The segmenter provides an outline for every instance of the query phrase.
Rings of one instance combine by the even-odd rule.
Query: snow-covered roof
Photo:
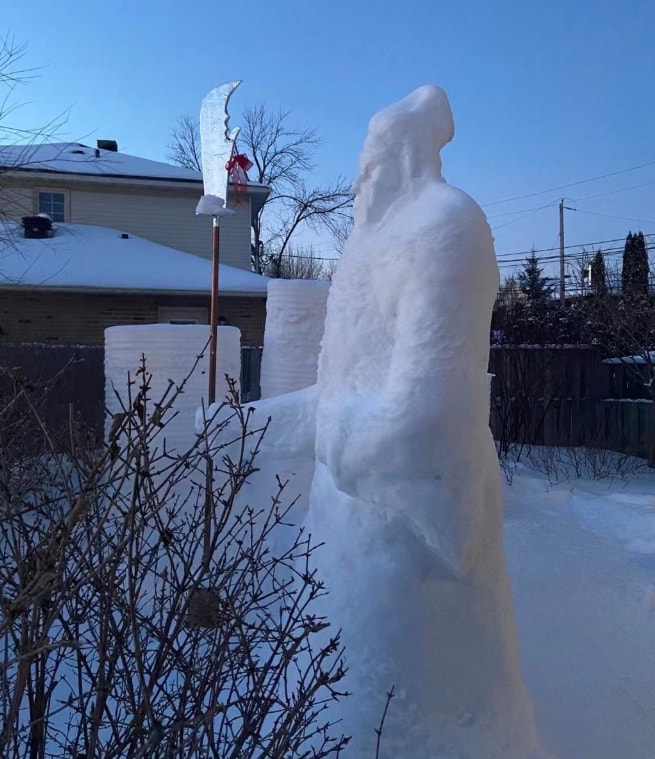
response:
[[[14,167],[22,171],[32,171],[140,179],[152,179],[198,183],[202,181],[201,172],[161,162],[104,149],[93,148],[80,143],[47,143],[43,144],[0,146],[0,167]],[[250,187],[265,187],[256,183],[249,182]]]
[[[26,170],[93,175],[116,176],[198,182],[202,181],[202,175],[197,171],[165,163],[108,150],[92,148],[80,143],[51,143],[45,144],[0,146],[0,166],[15,167]]]
[[[74,224],[57,224],[54,236],[47,239],[24,239],[21,225],[10,223],[0,230],[0,287],[21,287],[76,290],[209,293],[211,286],[211,261],[141,238],[130,233],[128,239],[122,239],[120,231],[97,226]],[[227,265],[220,265],[219,278],[220,292],[226,295],[243,295],[265,297],[267,289],[268,278]]]

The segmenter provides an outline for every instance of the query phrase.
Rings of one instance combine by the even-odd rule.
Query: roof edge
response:
[[[35,292],[51,293],[55,292],[109,294],[123,295],[146,294],[185,296],[195,296],[210,297],[211,293],[210,289],[201,291],[195,290],[181,290],[137,288],[111,288],[93,287],[57,285],[48,286],[44,285],[40,286],[31,284],[22,285],[18,283],[0,283],[0,291],[19,291],[24,292],[28,291]],[[219,297],[267,298],[267,292],[223,290],[219,289]]]

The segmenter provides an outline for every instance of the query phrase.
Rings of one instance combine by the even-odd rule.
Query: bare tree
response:
[[[593,261],[593,254],[583,247],[578,255],[567,262],[567,270],[569,282],[568,290],[569,294],[587,295],[591,290],[591,279],[590,274]]]
[[[201,150],[199,128],[198,122],[189,116],[183,116],[179,118],[173,130],[171,139],[168,145],[168,157],[176,164],[183,167],[202,172],[201,157]]]
[[[314,129],[294,127],[290,123],[291,112],[283,110],[273,111],[261,104],[243,111],[239,144],[253,163],[249,178],[272,189],[252,223],[252,242],[251,255],[253,269],[260,274],[273,262],[281,260],[296,233],[304,228],[330,233],[336,240],[337,250],[350,221],[353,196],[348,182],[341,176],[327,186],[314,186],[309,180],[314,167],[314,153],[322,142]],[[199,131],[198,121],[186,116],[179,119],[168,147],[169,158],[180,165],[200,170]]]
[[[289,530],[289,507],[283,504],[284,482],[273,487],[270,503],[244,503],[239,490],[255,470],[256,455],[266,427],[256,429],[249,412],[232,397],[185,451],[171,452],[161,438],[187,381],[171,385],[161,398],[151,398],[151,378],[144,362],[121,396],[123,410],[113,417],[107,445],[98,450],[84,450],[73,433],[66,448],[45,423],[39,409],[49,399],[14,373],[5,373],[0,405],[0,509],[0,755],[5,759],[65,757],[92,759],[225,759],[324,757],[338,753],[345,743],[325,709],[337,697],[344,669],[338,634],[330,635],[327,622],[314,612],[314,600],[325,592],[313,569],[313,546],[302,530],[282,543],[270,540],[279,529]]]
[[[20,204],[15,194],[10,191],[6,182],[2,181],[3,175],[20,168],[24,168],[32,162],[35,146],[53,139],[60,131],[67,118],[66,112],[35,128],[22,128],[12,125],[12,116],[21,104],[15,98],[17,89],[31,80],[37,74],[37,69],[27,67],[21,64],[28,46],[16,43],[14,37],[9,34],[0,39],[0,234],[5,242],[12,238],[7,229],[7,222],[16,217]],[[2,150],[2,143],[12,147]]]
[[[336,268],[336,259],[325,259],[315,256],[312,247],[302,247],[296,248],[289,245],[283,255],[270,259],[264,269],[263,273],[271,278],[325,280],[331,280]]]

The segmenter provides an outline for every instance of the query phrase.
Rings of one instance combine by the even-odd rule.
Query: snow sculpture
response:
[[[190,373],[198,357],[208,350],[209,325],[185,325],[149,324],[143,325],[111,327],[105,330],[105,402],[110,414],[120,413],[121,407],[114,391],[114,387],[126,402],[128,372],[138,383],[132,394],[137,392],[139,378],[136,374],[143,354],[146,358],[147,369],[152,375],[151,389],[148,398],[151,404],[160,400],[171,379],[178,384]],[[177,398],[163,433],[169,450],[183,451],[192,445],[195,439],[194,416],[203,399],[207,399],[206,357],[190,376],[184,391]],[[240,380],[240,332],[236,327],[219,327],[218,344],[217,398],[222,400],[228,390],[225,375]]]
[[[530,700],[521,678],[516,629],[502,542],[502,504],[499,466],[488,425],[489,397],[487,372],[490,316],[499,281],[491,232],[483,212],[469,196],[444,182],[439,150],[452,139],[454,128],[447,96],[441,89],[427,85],[373,117],[361,158],[354,211],[355,223],[330,289],[316,386],[255,403],[254,426],[272,419],[258,462],[263,472],[313,458],[314,472],[305,524],[315,541],[326,543],[318,555],[318,569],[329,590],[321,610],[344,635],[349,669],[346,686],[352,693],[330,713],[352,737],[348,755],[364,759],[375,754],[375,733],[389,688],[396,688],[382,735],[381,759],[546,759],[537,735]],[[260,476],[243,495],[263,497],[271,490]]]
[[[342,627],[349,668],[347,687],[354,693],[340,706],[344,731],[353,736],[351,756],[371,756],[386,693],[393,684],[397,695],[390,706],[382,738],[382,756],[409,759],[532,759],[541,755],[530,701],[522,682],[511,596],[502,543],[502,506],[499,468],[488,424],[489,402],[487,371],[490,316],[499,281],[492,236],[483,212],[469,196],[443,181],[439,151],[454,135],[453,121],[445,92],[427,85],[372,118],[355,186],[354,227],[330,289],[317,385],[315,468],[307,525],[314,538],[326,543],[319,556],[319,571],[330,590],[323,609],[335,627]]]
[[[324,328],[329,283],[324,281],[272,279],[268,285],[265,332],[261,368],[261,380],[262,398],[269,398],[316,384],[318,359]]]

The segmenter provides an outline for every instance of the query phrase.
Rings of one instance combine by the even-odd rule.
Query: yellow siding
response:
[[[0,221],[4,219],[18,221],[24,216],[34,213],[34,193],[30,190],[25,188],[4,186],[0,191]]]
[[[207,258],[211,257],[212,233],[210,216],[195,216],[195,208],[201,193],[200,188],[161,189],[155,188],[145,190],[117,186],[107,187],[67,182],[54,177],[46,183],[49,189],[67,189],[69,193],[69,222],[102,226],[134,234],[167,246]],[[220,257],[222,263],[250,271],[250,200],[247,196],[241,203],[235,206],[236,216],[222,221]],[[30,187],[26,186],[3,190],[2,205],[7,208],[6,215],[17,220],[21,217],[36,210],[36,190],[47,186],[41,180]],[[4,192],[11,196],[12,202],[6,204]]]

